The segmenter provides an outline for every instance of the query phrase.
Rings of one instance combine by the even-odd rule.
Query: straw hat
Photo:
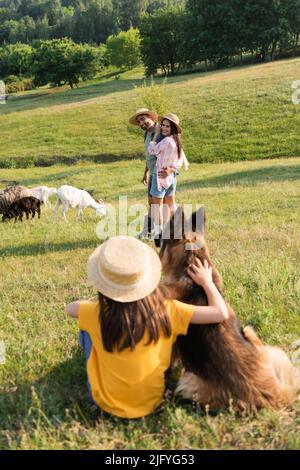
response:
[[[155,123],[158,119],[158,114],[154,111],[152,111],[146,108],[141,108],[136,111],[136,113],[129,119],[129,123],[133,124],[134,125],[139,126],[139,124],[137,121],[137,117],[141,115],[145,115],[149,116]]]
[[[88,278],[89,284],[102,294],[110,298],[119,302],[129,302],[141,299],[152,293],[159,284],[161,273],[161,262],[156,252],[148,246],[135,238],[128,236],[117,236],[109,239],[95,249],[88,261]]]
[[[158,119],[161,123],[162,121],[162,120],[166,119],[174,123],[178,131],[179,134],[180,132],[181,134],[182,130],[179,124],[180,120],[179,120],[178,116],[172,113],[169,113],[169,114],[162,116],[158,116]]]

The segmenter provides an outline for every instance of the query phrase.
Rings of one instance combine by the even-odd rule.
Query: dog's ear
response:
[[[201,206],[198,210],[193,213],[189,222],[189,225],[192,229],[192,231],[200,234],[204,237],[205,225],[205,210],[204,206]]]
[[[180,240],[184,238],[185,216],[182,207],[178,207],[176,211],[164,227],[162,235],[163,240],[169,240],[171,241],[176,240]]]

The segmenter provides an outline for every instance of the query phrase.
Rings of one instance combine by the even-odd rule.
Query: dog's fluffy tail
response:
[[[293,365],[284,351],[278,347],[268,346],[263,346],[268,355],[270,363],[274,372],[280,393],[279,394],[282,398],[282,402],[287,405],[290,405],[295,399],[298,391],[300,387],[300,378],[299,371]]]
[[[295,400],[297,392],[300,387],[300,378],[298,370],[293,366],[286,353],[281,348],[265,345],[263,343],[256,334],[252,327],[246,326],[243,331],[246,339],[263,352],[266,353],[266,359],[265,366],[273,375],[276,383],[275,388],[278,401],[285,405],[290,405]]]

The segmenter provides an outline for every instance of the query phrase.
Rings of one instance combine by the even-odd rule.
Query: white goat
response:
[[[34,196],[44,203],[45,207],[51,207],[51,202],[49,201],[49,197],[53,196],[57,192],[56,188],[50,187],[52,188],[50,188],[46,186],[38,186],[40,187],[31,188],[31,190]]]
[[[67,222],[66,213],[69,208],[77,208],[77,217],[83,219],[83,208],[91,208],[95,209],[98,216],[102,216],[106,215],[106,210],[103,201],[96,202],[87,191],[83,190],[68,185],[64,185],[57,189],[57,199],[53,214],[56,219],[57,215],[57,212],[60,204],[62,204],[62,216]]]

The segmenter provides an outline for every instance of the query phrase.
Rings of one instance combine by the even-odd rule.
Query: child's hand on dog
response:
[[[194,262],[195,263],[190,264],[187,271],[189,275],[193,280],[194,282],[203,287],[207,285],[212,283],[212,268],[205,259],[203,263],[202,263],[199,258],[196,258]]]

